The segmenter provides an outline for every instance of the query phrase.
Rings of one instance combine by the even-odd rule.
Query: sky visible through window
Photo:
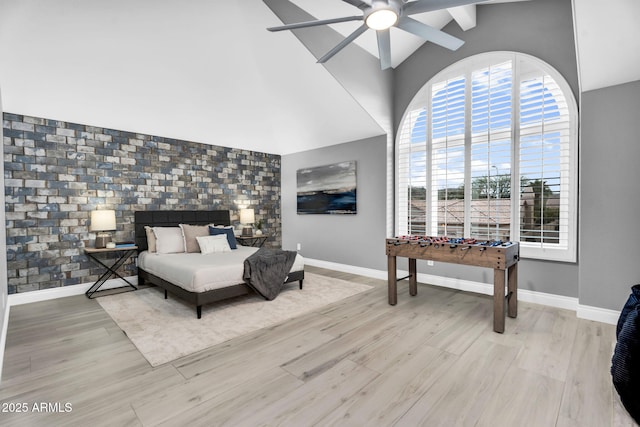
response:
[[[432,143],[434,147],[434,158],[446,158],[446,163],[434,165],[446,167],[447,174],[434,172],[434,177],[446,175],[447,179],[434,184],[439,190],[448,186],[463,184],[464,174],[464,149],[454,149],[455,144],[450,144],[446,153],[436,148],[443,139],[460,137],[460,144],[464,144],[465,120],[464,112],[465,94],[465,77],[460,77],[448,81],[435,90],[432,97]],[[510,61],[498,66],[498,73],[493,70],[493,74],[502,74],[494,82],[498,85],[488,88],[489,68],[473,74],[471,95],[473,99],[472,105],[471,124],[472,142],[479,136],[511,130],[513,103],[512,95],[513,91],[512,65]],[[521,128],[537,126],[562,118],[553,94],[544,84],[540,77],[522,82],[520,86],[520,103],[519,116]],[[520,140],[521,162],[526,163],[530,159],[539,161],[540,153],[544,155],[544,169],[549,172],[559,169],[560,132],[549,132],[542,135],[522,136]],[[511,144],[511,134],[507,140],[494,140],[474,143],[473,153],[474,175],[479,176],[483,170],[500,175],[510,173],[511,156],[510,149],[498,150],[491,150],[489,145],[504,144]],[[423,108],[417,111],[418,115],[412,128],[410,140],[412,145],[425,145],[427,138],[427,110]],[[422,182],[427,172],[426,155],[416,146],[411,152],[411,182]],[[555,179],[555,177],[546,177],[543,169],[535,170],[528,168],[520,173],[529,180],[544,179]]]

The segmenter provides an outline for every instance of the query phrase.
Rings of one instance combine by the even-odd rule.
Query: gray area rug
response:
[[[169,299],[165,300],[163,290],[154,287],[113,295],[98,297],[97,301],[127,335],[153,367],[160,365],[242,335],[264,328],[269,327],[372,288],[372,286],[331,278],[311,273],[305,273],[304,288],[300,290],[297,282],[288,284],[275,300],[267,301],[253,293],[245,296],[203,306],[201,319],[197,319],[194,306],[169,295]]]

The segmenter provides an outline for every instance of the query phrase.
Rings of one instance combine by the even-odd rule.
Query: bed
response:
[[[243,282],[243,260],[259,249],[238,245],[237,249],[230,252],[209,254],[193,253],[176,253],[166,254],[150,253],[146,227],[179,227],[179,224],[227,226],[231,225],[229,211],[225,210],[216,210],[212,211],[135,211],[135,242],[138,249],[138,285],[151,284],[164,289],[166,299],[169,293],[195,305],[197,317],[201,319],[202,305],[247,294],[253,290]],[[302,290],[304,275],[304,259],[298,254],[286,279],[285,283],[298,282]]]

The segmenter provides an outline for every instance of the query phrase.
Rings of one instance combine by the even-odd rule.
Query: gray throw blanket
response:
[[[267,300],[272,300],[276,298],[280,291],[285,281],[294,262],[297,253],[294,251],[288,251],[276,249],[262,248],[244,260],[244,272],[243,279],[250,287]]]

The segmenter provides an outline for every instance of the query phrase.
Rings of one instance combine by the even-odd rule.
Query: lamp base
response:
[[[95,242],[95,248],[99,249],[106,248],[107,243],[111,242],[111,235],[109,234],[102,234],[102,233],[97,235]]]
[[[249,237],[253,235],[253,231],[252,227],[243,227],[242,232],[242,236],[249,236]]]

